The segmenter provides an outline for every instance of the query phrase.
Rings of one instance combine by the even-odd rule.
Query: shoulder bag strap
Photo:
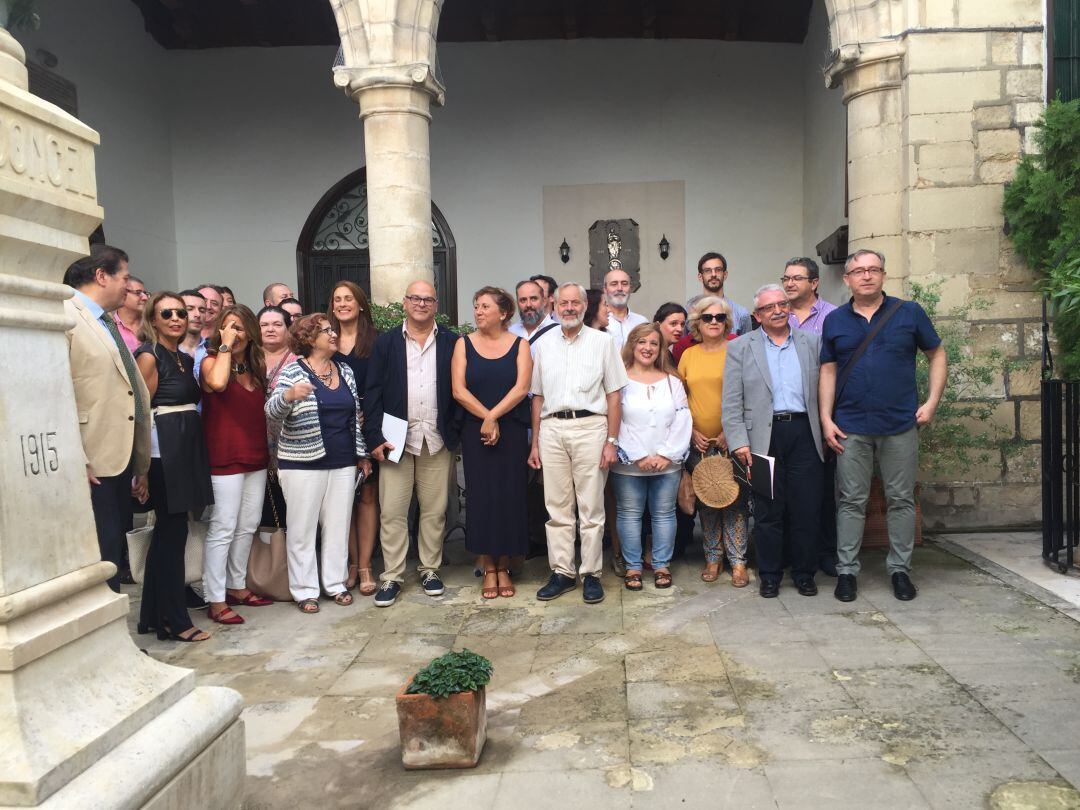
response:
[[[547,325],[538,331],[528,339],[530,346],[538,339],[544,334],[556,326],[558,325],[553,323]]]
[[[874,324],[852,355],[848,361],[838,373],[834,397],[834,407],[839,400],[842,392],[847,383],[856,364],[886,324],[900,308],[902,304],[902,299],[894,299],[882,315],[878,322]]]

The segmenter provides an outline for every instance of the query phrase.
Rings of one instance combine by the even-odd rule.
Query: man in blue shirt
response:
[[[728,345],[723,376],[722,420],[725,436],[734,456],[751,471],[753,481],[767,481],[771,471],[763,463],[753,464],[751,453],[775,458],[772,498],[754,493],[755,534],[761,597],[777,597],[783,575],[785,539],[789,541],[792,579],[800,595],[813,596],[817,593],[814,577],[818,565],[817,542],[819,536],[823,456],[817,400],[820,338],[810,331],[793,329],[789,322],[790,306],[784,290],[776,283],[762,286],[755,295],[753,315],[762,327],[739,337]]]
[[[844,280],[852,293],[851,300],[827,316],[822,333],[819,396],[823,438],[837,456],[838,513],[837,518],[838,583],[834,594],[839,601],[853,601],[857,594],[858,557],[865,521],[865,510],[876,460],[880,469],[887,506],[887,522],[890,550],[886,561],[896,599],[908,601],[918,593],[909,576],[915,529],[914,491],[918,466],[918,426],[931,422],[946,384],[947,360],[939,338],[921,305],[884,295],[885,258],[873,250],[857,250],[846,260]],[[917,350],[923,351],[929,360],[929,389],[926,401],[919,405],[915,374]],[[846,368],[869,333],[883,318],[889,318],[851,368]]]

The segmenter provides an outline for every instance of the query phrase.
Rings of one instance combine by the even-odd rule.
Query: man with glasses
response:
[[[770,472],[752,464],[752,454],[772,456],[776,460],[772,499],[754,492],[755,533],[761,597],[778,597],[784,566],[785,535],[788,542],[792,578],[800,595],[816,596],[817,544],[819,538],[823,455],[818,407],[820,337],[809,331],[793,329],[789,322],[790,305],[785,290],[776,284],[765,285],[755,293],[753,316],[762,327],[729,343],[723,374],[722,419],[724,433],[731,451],[756,479]]]
[[[463,412],[451,395],[451,362],[458,335],[447,329],[440,329],[435,320],[438,304],[434,287],[426,281],[416,281],[408,286],[403,302],[406,318],[400,329],[392,329],[378,336],[369,361],[364,402],[364,436],[372,457],[380,463],[378,476],[384,570],[374,601],[379,608],[394,605],[403,585],[408,544],[408,514],[414,488],[420,508],[419,530],[420,580],[425,594],[434,597],[444,593],[444,585],[438,573],[441,564],[450,475],[462,427]],[[407,422],[405,444],[399,462],[390,461],[388,456],[395,448],[384,436],[384,415],[391,415]]]
[[[819,269],[817,263],[807,256],[789,259],[785,267],[781,282],[791,307],[789,322],[792,328],[798,328],[820,335],[827,315],[837,308],[819,297],[817,292],[819,284]],[[818,545],[818,568],[831,578],[837,576],[835,479],[836,455],[830,450],[825,454],[824,477],[821,510],[821,526]]]
[[[728,264],[726,258],[718,252],[708,252],[699,259],[697,267],[698,278],[702,285],[702,292],[688,300],[686,307],[688,313],[697,301],[706,296],[721,297],[730,305],[733,315],[731,329],[736,335],[742,335],[752,330],[753,326],[749,311],[725,296],[724,285],[728,276]]]
[[[837,456],[838,512],[837,516],[838,580],[834,596],[845,603],[857,598],[858,557],[865,521],[865,510],[875,466],[879,468],[886,498],[889,553],[886,562],[895,597],[906,602],[918,593],[909,576],[915,531],[914,491],[918,466],[918,427],[931,422],[946,384],[947,362],[941,341],[924,310],[915,302],[898,299],[884,294],[885,257],[874,250],[857,250],[846,259],[844,279],[853,298],[826,317],[822,335],[819,398],[823,438]],[[926,401],[919,405],[916,381],[916,352],[922,350],[929,361],[929,389]]]
[[[820,281],[818,264],[810,257],[798,257],[788,260],[780,280],[791,307],[789,319],[792,327],[807,330],[820,335],[825,317],[837,307],[819,297],[818,290]]]
[[[142,281],[132,275],[129,280],[123,304],[113,314],[113,318],[125,344],[131,352],[135,351],[141,342],[137,335],[143,320],[143,310],[149,296]]]

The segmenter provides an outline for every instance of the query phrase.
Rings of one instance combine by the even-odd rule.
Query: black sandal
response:
[[[672,577],[669,571],[659,570],[654,572],[654,586],[659,589],[663,589],[670,588],[672,584]]]
[[[348,606],[353,604],[353,598],[350,592],[348,590],[335,594],[333,597],[335,603],[342,606]]]
[[[624,584],[626,589],[630,591],[641,591],[643,588],[642,577],[640,573],[636,572],[632,573],[627,573],[624,577]]]
[[[297,604],[299,610],[307,614],[314,614],[319,612],[319,604],[317,599],[311,598],[299,601]]]

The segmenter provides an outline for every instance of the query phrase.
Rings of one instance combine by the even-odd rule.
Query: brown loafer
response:
[[[746,565],[744,564],[736,564],[733,566],[731,580],[733,586],[739,588],[747,586],[749,583],[749,578]]]

